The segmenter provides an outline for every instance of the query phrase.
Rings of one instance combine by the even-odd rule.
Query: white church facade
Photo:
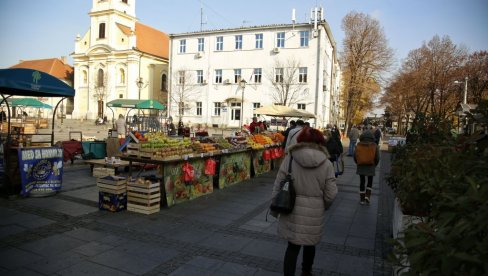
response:
[[[74,71],[74,86],[76,93],[72,118],[94,119],[106,115],[111,119],[111,113],[106,110],[106,102],[117,99],[155,99],[167,105],[167,88],[169,52],[169,37],[164,33],[139,22],[135,14],[135,0],[92,0],[92,8],[89,14],[91,20],[90,29],[83,35],[76,36],[75,49],[72,54]],[[115,112],[125,114],[123,109]]]

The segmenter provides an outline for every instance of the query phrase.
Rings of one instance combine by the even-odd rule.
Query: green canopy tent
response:
[[[113,109],[112,109],[113,107],[118,108],[128,108],[128,110],[126,114],[126,118],[127,118],[131,110],[136,109],[141,110],[148,109],[161,110],[165,110],[166,106],[156,100],[146,100],[126,99],[116,99],[118,100],[114,100],[107,103],[106,106],[110,108],[112,111],[113,116],[112,123],[113,127],[115,128],[114,122],[115,120],[115,113]]]

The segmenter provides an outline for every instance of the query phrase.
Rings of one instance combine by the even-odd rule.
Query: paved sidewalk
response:
[[[0,199],[0,275],[200,275],[282,275],[282,261],[287,242],[276,236],[276,220],[270,216],[266,219],[266,213],[276,170],[268,173],[192,201],[177,205],[152,215],[144,215],[126,211],[115,213],[97,210],[98,193],[94,178],[90,176],[89,165],[65,165],[63,191],[48,198]],[[384,181],[384,173],[389,170],[389,154],[383,151],[381,164],[374,179],[372,202],[370,206],[359,205],[359,178],[355,173],[355,166],[351,157],[344,157],[346,166],[345,174],[338,178],[339,193],[327,216],[324,235],[317,249],[314,267],[314,275],[391,275],[391,269],[384,260],[389,247],[384,241],[391,233],[391,213],[392,195]],[[300,270],[301,255],[296,267]]]

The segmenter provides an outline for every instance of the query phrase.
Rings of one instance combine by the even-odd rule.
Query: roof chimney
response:
[[[65,56],[61,56],[61,61],[65,64],[67,64],[67,57]]]

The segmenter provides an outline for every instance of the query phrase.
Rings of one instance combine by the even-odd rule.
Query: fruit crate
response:
[[[100,192],[104,192],[114,194],[119,194],[126,193],[127,189],[127,180],[125,177],[113,176],[105,176],[103,177],[97,178],[97,188],[98,186]]]
[[[106,168],[98,167],[93,169],[93,177],[100,177],[111,176],[115,176],[115,172],[114,168]]]
[[[153,182],[148,180],[137,179],[128,182],[127,187],[127,209],[130,211],[136,212],[144,214],[150,214],[155,213],[160,211],[161,194],[160,191],[160,182]]]
[[[117,212],[122,211],[127,209],[127,193],[115,194],[100,191],[99,194],[99,209],[102,210],[106,210],[112,212]]]

